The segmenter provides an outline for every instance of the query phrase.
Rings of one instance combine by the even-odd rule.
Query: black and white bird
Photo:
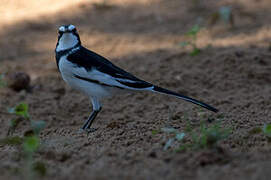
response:
[[[57,66],[65,82],[69,84],[72,87],[80,91],[89,97],[92,103],[93,110],[81,129],[90,132],[96,130],[90,127],[100,110],[101,112],[101,100],[112,95],[122,94],[125,90],[136,91],[148,91],[171,95],[203,107],[214,112],[219,112],[216,108],[202,102],[169,90],[159,87],[140,79],[116,66],[108,60],[92,51],[89,50],[82,46],[79,35],[74,25],[64,25],[59,27],[58,41],[55,49]]]

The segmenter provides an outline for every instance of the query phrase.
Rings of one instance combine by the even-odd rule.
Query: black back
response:
[[[69,61],[75,64],[79,67],[84,67],[87,71],[92,71],[90,70],[95,69],[106,74],[118,79],[115,79],[120,83],[130,87],[137,88],[145,88],[150,87],[153,85],[149,83],[141,80],[131,74],[116,66],[108,60],[100,55],[81,46],[79,46],[79,49],[68,55],[67,58]],[[61,56],[62,52],[58,53],[56,53],[56,58],[59,60]],[[131,80],[129,81],[124,81],[126,80]]]

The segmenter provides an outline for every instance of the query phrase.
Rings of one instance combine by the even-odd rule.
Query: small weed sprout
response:
[[[152,135],[155,135],[159,133],[159,130],[153,130],[151,131]]]
[[[257,126],[248,131],[249,135],[262,134],[267,138],[268,143],[270,143],[271,141],[271,124],[265,124],[262,126]]]
[[[231,131],[231,129],[229,128],[223,128],[217,123],[209,127],[208,128],[205,124],[201,123],[200,127],[199,132],[195,132],[195,130],[191,130],[187,133],[191,138],[191,142],[187,144],[184,144],[180,146],[179,150],[194,149],[208,148],[212,148],[216,147],[218,142],[221,140],[225,139],[230,135]],[[192,125],[188,125],[189,127]]]
[[[9,108],[8,111],[9,113],[14,114],[18,116],[22,117],[28,120],[29,120],[30,117],[28,111],[29,107],[28,109],[28,104],[21,102],[23,103],[20,103],[14,107],[13,108]]]
[[[180,43],[181,46],[184,47],[188,46],[192,47],[192,51],[190,53],[191,56],[195,56],[199,54],[200,53],[200,49],[197,46],[197,37],[200,30],[201,29],[199,25],[194,25],[186,34],[186,36],[190,37],[192,39],[189,41],[185,41]]]
[[[267,136],[271,138],[271,124],[265,124],[263,128],[263,133]]]
[[[36,173],[41,175],[44,176],[46,172],[46,168],[43,162],[34,162],[34,155],[40,146],[40,141],[39,134],[41,130],[45,127],[45,122],[43,121],[31,121],[31,125],[33,132],[33,134],[25,137],[23,143],[23,149],[25,156],[26,165],[24,171],[25,172],[24,174],[26,179],[34,179],[34,176]]]
[[[263,128],[262,129],[263,134],[267,137],[269,143],[270,141],[271,143],[271,124],[265,124]]]
[[[31,119],[30,118],[28,110],[28,106],[27,104],[22,102],[23,103],[20,103],[14,107],[13,108],[9,108],[8,111],[11,114],[13,114],[17,116],[17,117],[10,120],[10,125],[8,126],[10,126],[8,131],[8,135],[12,133],[15,129],[20,121],[23,120],[20,118],[23,118],[27,120]]]
[[[9,137],[9,136],[5,138],[0,140],[0,145],[20,145],[20,147],[22,147],[25,157],[25,164],[27,165],[22,168],[23,172],[24,178],[29,180],[34,179],[35,175],[38,174],[42,176],[44,176],[46,172],[46,168],[43,162],[35,162],[34,159],[34,155],[39,148],[40,146],[41,141],[40,140],[39,135],[41,131],[45,126],[45,122],[43,121],[34,121],[30,119],[30,116],[28,110],[28,104],[21,102],[23,103],[20,103],[14,107],[8,109],[8,112],[15,115],[19,118],[23,118],[30,121],[31,129],[24,137],[15,136],[13,137]],[[10,125],[10,127],[9,131],[15,129],[18,124],[19,120],[17,119],[12,119]]]
[[[193,127],[186,113],[185,115],[181,118],[185,120],[186,124],[184,128],[183,132],[181,132],[174,128],[163,128],[159,131],[156,130],[151,133],[154,135],[158,133],[158,132],[163,132],[167,133],[174,134],[165,144],[163,149],[166,150],[173,146],[174,143],[179,144],[179,148],[176,149],[176,151],[195,150],[209,148],[216,148],[219,141],[228,138],[231,133],[232,133],[232,129],[230,128],[223,128],[220,123],[221,122],[215,122],[214,124],[210,125],[207,124],[202,121],[200,123],[200,127],[198,128],[193,128]],[[223,119],[224,117],[225,116],[221,115],[217,117],[220,119]],[[271,136],[271,124],[270,126],[270,138]]]

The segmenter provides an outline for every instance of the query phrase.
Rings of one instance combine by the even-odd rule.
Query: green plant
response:
[[[188,46],[192,47],[192,51],[190,53],[191,56],[195,56],[199,54],[200,53],[200,49],[197,46],[197,39],[198,33],[199,33],[201,28],[200,27],[199,25],[194,25],[186,34],[186,36],[190,37],[190,41],[185,41],[180,43],[181,46],[184,47]]]
[[[38,174],[42,176],[44,176],[46,172],[46,167],[44,163],[40,161],[35,161],[34,156],[37,151],[40,147],[41,141],[39,137],[39,135],[41,131],[45,126],[45,122],[43,121],[31,121],[31,131],[34,133],[30,133],[24,137],[15,136],[11,137],[9,136],[0,140],[0,146],[10,145],[11,146],[17,146],[22,149],[24,155],[25,165],[22,169],[22,173],[23,173],[25,179],[29,180],[34,179],[35,175]]]
[[[23,145],[24,152],[28,154],[32,154],[32,153],[36,152],[37,148],[38,149],[40,142],[40,138],[39,140],[38,136],[34,135],[27,137],[24,138]]]
[[[14,107],[13,108],[9,108],[8,111],[9,113],[17,115],[22,117],[26,119],[29,119],[30,117],[28,111],[29,107],[28,109],[28,104],[22,102],[20,103]]]
[[[192,149],[211,148],[215,147],[219,141],[225,139],[230,135],[231,131],[231,129],[229,128],[223,128],[217,123],[208,127],[207,128],[206,124],[201,123],[200,127],[199,132],[196,132],[196,130],[191,130],[193,131],[188,132],[188,134],[191,138],[190,142],[186,144],[182,144],[179,149],[179,150]]]
[[[46,171],[46,168],[43,162],[35,162],[34,159],[34,155],[39,148],[40,146],[40,140],[39,135],[41,131],[45,126],[45,122],[43,121],[34,121],[30,119],[28,104],[22,102],[15,106],[16,107],[10,108],[9,107],[8,112],[17,116],[17,119],[12,119],[10,122],[10,127],[9,131],[15,129],[18,124],[20,120],[20,118],[25,118],[23,119],[29,120],[31,128],[32,129],[26,132],[24,137],[22,138],[17,136],[11,137],[7,137],[1,140],[0,141],[0,145],[21,145],[22,148],[25,156],[25,162],[26,166],[23,167],[24,178],[29,180],[34,179],[35,175],[36,174],[45,175]]]
[[[268,141],[271,141],[271,124],[265,124],[263,128],[262,129],[263,134],[268,138]]]
[[[34,179],[34,175],[37,173],[41,175],[45,175],[46,171],[46,167],[45,167],[44,163],[40,162],[35,162],[34,159],[34,155],[39,148],[40,146],[40,141],[41,143],[39,136],[40,131],[45,127],[45,122],[43,121],[31,121],[31,128],[33,132],[33,134],[29,134],[31,135],[25,137],[23,141],[23,151],[25,155],[26,167],[25,165],[24,174],[26,179]]]
[[[27,104],[22,102],[20,103],[14,107],[8,109],[8,112],[11,114],[18,116],[10,120],[9,126],[8,135],[13,132],[19,123],[22,119],[20,118],[23,118],[27,120],[31,119],[30,118],[30,116],[28,110],[29,109]]]
[[[159,133],[159,130],[153,130],[151,131],[152,135],[155,135]]]

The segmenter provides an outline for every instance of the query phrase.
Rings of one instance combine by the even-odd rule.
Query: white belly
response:
[[[80,74],[80,71],[86,71],[84,68],[80,67],[78,67],[66,59],[66,56],[64,56],[60,59],[59,64],[59,69],[63,78],[65,82],[75,89],[76,89],[87,95],[89,98],[94,97],[98,99],[101,99],[105,97],[111,96],[113,88],[94,83],[76,78],[74,75],[78,75],[78,71]],[[90,77],[89,77],[90,79],[92,78]]]

